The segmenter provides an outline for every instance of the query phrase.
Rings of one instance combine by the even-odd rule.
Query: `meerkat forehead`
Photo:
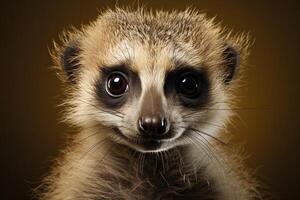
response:
[[[57,65],[61,66],[66,76],[66,78],[74,82],[74,79],[80,80],[83,76],[79,76],[80,72],[90,71],[96,75],[92,76],[85,76],[88,80],[97,79],[101,68],[106,68],[118,66],[124,66],[137,73],[143,81],[154,83],[158,86],[163,87],[165,75],[179,67],[186,66],[193,68],[204,69],[210,81],[218,84],[211,84],[216,88],[220,88],[229,83],[233,78],[241,61],[247,56],[248,38],[241,34],[233,36],[221,28],[220,24],[216,24],[213,19],[209,19],[205,15],[198,12],[190,10],[169,12],[163,11],[152,12],[139,9],[133,11],[116,8],[105,12],[100,15],[97,20],[79,30],[75,30],[67,33],[67,37],[63,38],[63,45],[55,49],[54,59]],[[151,86],[148,82],[146,85]]]
[[[204,14],[200,14],[191,11],[173,12],[159,12],[153,13],[139,10],[133,11],[115,10],[117,11],[109,11],[100,16],[97,21],[88,28],[85,39],[81,42],[85,53],[83,61],[85,66],[92,66],[96,67],[117,65],[123,63],[128,63],[133,70],[140,71],[144,70],[153,72],[170,70],[182,63],[192,66],[212,68],[221,63],[221,55],[224,48],[224,43],[220,35],[221,31],[217,26],[214,26],[212,20],[207,20]]]

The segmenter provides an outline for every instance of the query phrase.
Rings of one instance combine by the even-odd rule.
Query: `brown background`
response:
[[[47,49],[51,44],[52,39],[57,39],[59,32],[69,25],[79,26],[88,22],[96,17],[99,10],[114,3],[99,0],[81,1],[77,0],[67,1],[51,0],[53,1],[22,1],[18,2],[10,1],[1,3],[1,77],[1,127],[0,131],[1,153],[1,188],[0,199],[8,200],[21,199],[30,199],[31,193],[29,188],[36,187],[42,175],[49,170],[50,161],[56,156],[63,142],[64,135],[71,132],[66,125],[58,123],[59,110],[56,106],[60,101],[61,88],[59,82],[55,75],[49,68],[51,64]],[[247,109],[239,111],[240,118],[231,130],[237,137],[245,142],[245,150],[251,154],[246,163],[251,167],[257,169],[258,177],[265,182],[275,199],[300,199],[299,190],[300,168],[300,150],[299,146],[300,134],[300,93],[300,64],[299,60],[300,32],[300,8],[295,1],[290,0],[279,3],[275,1],[264,2],[258,1],[183,1],[149,0],[145,3],[149,8],[182,9],[190,5],[206,12],[211,16],[217,15],[217,19],[235,30],[250,31],[256,41],[252,51],[247,72],[245,76],[245,85],[239,94],[243,98],[240,104],[241,108],[252,107],[256,109]],[[119,1],[120,6],[127,2]]]

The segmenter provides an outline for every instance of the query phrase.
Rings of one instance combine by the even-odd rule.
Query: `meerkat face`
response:
[[[219,129],[228,118],[233,86],[242,52],[245,45],[242,45],[240,36],[234,39],[224,35],[220,28],[214,25],[212,21],[206,19],[204,15],[189,11],[169,13],[161,11],[155,14],[142,11],[132,11],[117,10],[107,12],[100,16],[96,22],[81,31],[76,31],[68,36],[63,46],[57,49],[56,59],[57,63],[63,70],[71,92],[67,102],[70,106],[67,116],[74,124],[84,127],[107,127],[110,131],[98,133],[105,134],[107,138],[141,152],[155,152],[164,151],[179,145],[191,144],[199,139],[209,140],[217,136]]]

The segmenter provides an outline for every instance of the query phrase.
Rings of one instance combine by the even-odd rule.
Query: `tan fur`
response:
[[[238,152],[228,151],[229,147],[205,135],[201,136],[195,134],[190,138],[181,139],[180,135],[156,153],[142,153],[134,151],[135,146],[115,136],[111,127],[115,125],[125,125],[131,129],[121,129],[124,134],[130,137],[136,134],[136,120],[146,96],[145,92],[150,88],[154,88],[161,98],[162,105],[169,117],[178,124],[185,124],[183,115],[188,114],[189,110],[172,104],[165,98],[163,88],[165,74],[176,67],[175,60],[207,70],[211,86],[211,101],[207,108],[189,115],[188,119],[194,121],[188,125],[200,128],[210,135],[223,141],[229,138],[221,135],[232,113],[234,98],[233,92],[237,84],[237,78],[227,87],[222,82],[222,71],[224,43],[231,45],[240,53],[242,66],[247,56],[248,39],[246,35],[233,36],[202,14],[192,10],[167,12],[163,11],[151,12],[140,9],[134,11],[118,9],[103,12],[97,20],[79,31],[75,30],[64,35],[62,46],[56,46],[53,56],[57,67],[61,68],[59,57],[62,51],[72,39],[79,41],[82,50],[78,58],[81,67],[77,78],[78,84],[69,86],[67,92],[69,97],[65,100],[66,108],[66,121],[82,129],[75,137],[50,175],[45,179],[44,188],[41,199],[65,200],[72,199],[153,199],[153,193],[157,189],[150,177],[143,176],[143,172],[152,164],[144,160],[148,156],[154,156],[162,166],[156,175],[168,185],[168,180],[180,182],[180,188],[171,187],[163,192],[156,194],[156,199],[174,199],[169,196],[188,188],[192,187],[199,182],[205,182],[209,188],[212,183],[217,194],[217,199],[228,200],[236,199],[241,200],[254,199],[257,195],[255,182],[242,166]],[[96,98],[94,85],[101,75],[98,68],[122,63],[126,63],[139,74],[142,86],[142,92],[140,97],[125,104],[118,112],[126,113],[121,123],[118,116],[105,111]],[[179,125],[176,129],[179,133],[184,131]],[[208,195],[205,199],[211,199]],[[200,138],[203,143],[199,144]]]

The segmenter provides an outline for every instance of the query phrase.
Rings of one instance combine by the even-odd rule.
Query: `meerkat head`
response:
[[[213,137],[217,137],[220,127],[228,120],[232,98],[232,90],[236,84],[240,64],[246,56],[247,39],[243,36],[231,36],[203,14],[188,10],[180,12],[169,12],[159,11],[155,13],[141,10],[131,11],[117,9],[108,11],[100,15],[96,21],[79,31],[75,30],[64,37],[63,45],[57,46],[54,56],[56,64],[62,69],[62,73],[69,87],[70,98],[66,101],[70,105],[66,116],[74,124],[84,128],[89,127],[104,127],[112,131],[99,131],[99,133],[121,145],[125,145],[141,152],[155,152],[164,151],[179,145],[191,144],[199,135],[209,140]]]

